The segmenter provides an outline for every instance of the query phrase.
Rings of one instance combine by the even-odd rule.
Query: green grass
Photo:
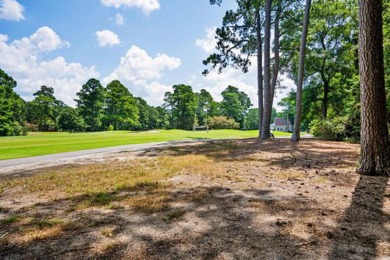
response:
[[[183,140],[209,139],[220,138],[255,138],[258,134],[257,130],[242,131],[238,130],[224,130],[198,131],[168,130],[160,130],[162,131],[148,132],[112,131],[88,133],[77,133],[57,132],[45,133],[41,132],[35,133],[31,133],[27,136],[15,137],[0,137],[0,160],[27,157],[90,149],[123,145],[156,142]],[[278,132],[273,132],[276,137],[290,136],[290,133]]]

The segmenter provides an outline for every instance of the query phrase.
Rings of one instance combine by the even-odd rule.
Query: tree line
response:
[[[218,103],[207,90],[203,89],[199,92],[194,92],[190,86],[182,84],[173,86],[173,91],[165,93],[163,106],[150,106],[142,97],[134,97],[127,87],[117,80],[113,80],[104,88],[98,79],[89,79],[81,88],[77,95],[75,108],[69,106],[55,97],[53,88],[49,86],[41,86],[39,90],[33,94],[34,98],[30,103],[25,101],[13,90],[17,85],[16,81],[0,69],[0,136],[8,136],[25,135],[29,131],[70,131],[74,132],[89,131],[116,130],[184,129],[191,130],[195,127],[200,126],[212,129],[224,128],[247,129],[251,127],[257,127],[258,121],[253,115],[257,111],[248,109],[252,106],[249,96],[234,86],[228,86],[221,94],[223,99]]]

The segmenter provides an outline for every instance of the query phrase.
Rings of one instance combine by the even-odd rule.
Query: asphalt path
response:
[[[75,161],[81,162],[82,161],[87,161],[92,159],[97,160],[103,160],[108,155],[124,152],[130,152],[141,151],[153,148],[169,147],[178,144],[198,142],[203,140],[191,140],[189,141],[176,141],[168,142],[150,143],[126,145],[93,149],[62,153],[39,156],[4,160],[0,160],[0,175],[6,175],[20,171],[32,170],[47,167],[59,165],[69,164]]]

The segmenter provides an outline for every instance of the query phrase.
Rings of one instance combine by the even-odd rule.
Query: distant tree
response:
[[[81,90],[77,94],[78,99],[74,100],[77,102],[77,107],[80,115],[81,115],[87,126],[87,130],[94,131],[101,129],[101,120],[103,116],[104,98],[104,87],[100,84],[99,80],[93,78],[88,80],[88,82],[83,85]]]
[[[211,102],[211,103],[209,116],[213,117],[214,116],[220,116],[221,114],[221,104],[219,102],[215,101]]]
[[[165,93],[164,106],[170,114],[171,127],[179,129],[191,130],[195,124],[197,104],[196,100],[196,96],[192,90],[191,86],[180,84],[182,85],[173,85],[173,93],[169,92]]]
[[[247,121],[246,119],[247,124],[247,128],[253,130],[258,129],[259,125],[259,109],[257,108],[253,108],[248,110]]]
[[[245,122],[249,107],[252,105],[250,99],[247,94],[241,91],[237,88],[233,86],[228,86],[222,93],[223,99],[221,103],[221,114],[229,118],[234,120],[239,123],[241,128],[245,128]]]
[[[56,110],[59,103],[56,99],[54,95],[54,88],[46,86],[41,86],[40,90],[39,90],[33,94],[35,96],[34,100],[28,103],[29,110],[28,113],[28,121],[38,125],[40,131],[49,131],[57,130],[57,118],[58,114]]]
[[[152,129],[150,123],[151,120],[150,115],[150,107],[145,100],[140,97],[137,97],[136,100],[136,104],[138,108],[139,112],[139,124],[133,129],[138,130],[147,130]]]
[[[105,103],[104,120],[106,123],[105,127],[108,127],[108,125],[112,125],[115,130],[126,130],[136,128],[139,124],[139,109],[137,106],[137,101],[125,86],[118,80],[114,80],[108,84],[106,88]]]
[[[27,134],[25,118],[25,102],[13,90],[17,84],[15,80],[0,69],[0,136],[24,135]]]
[[[160,111],[156,108],[152,106],[148,106],[149,122],[149,129],[154,129],[161,128],[160,126],[161,124]]]
[[[167,111],[164,107],[160,106],[159,106],[154,109],[156,110],[158,114],[158,118],[156,128],[158,129],[169,128],[169,116]]]
[[[207,119],[210,115],[212,111],[212,107],[214,100],[210,93],[204,89],[203,89],[199,92],[201,93],[196,93],[197,97],[197,105],[196,114],[198,122],[199,125],[204,126],[202,125],[207,125]]]
[[[359,173],[367,175],[379,175],[390,176],[390,144],[387,123],[385,119],[387,115],[386,108],[386,98],[385,89],[383,45],[382,11],[382,1],[370,0],[359,0],[359,64],[361,80],[360,86],[361,88],[361,119],[362,123],[361,132],[361,150],[360,165],[358,169]]]
[[[75,108],[68,107],[64,109],[63,109],[60,115],[59,114],[58,123],[59,128],[63,131],[77,132],[81,132],[85,130],[85,123],[83,119],[78,114]]]

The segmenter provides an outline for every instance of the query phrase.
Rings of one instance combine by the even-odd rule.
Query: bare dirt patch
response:
[[[389,179],[358,176],[355,171],[358,154],[358,145],[305,139],[299,145],[278,139],[265,142],[250,140],[211,141],[206,143],[181,144],[170,148],[152,149],[141,152],[122,153],[116,158],[112,156],[100,163],[61,166],[26,173],[25,177],[0,179],[0,258],[17,259],[57,258],[66,259],[293,259],[384,259],[390,257],[390,187]]]

